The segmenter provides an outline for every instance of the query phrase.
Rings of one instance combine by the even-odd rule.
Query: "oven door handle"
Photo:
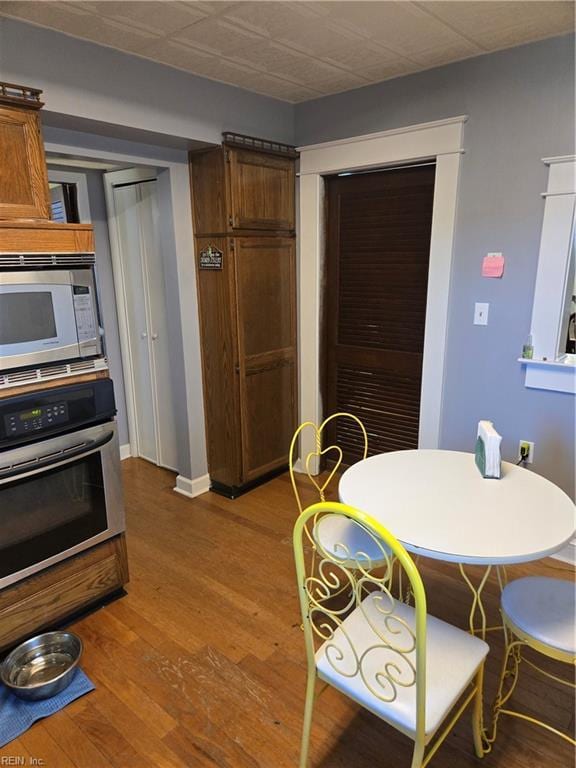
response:
[[[88,440],[79,445],[73,443],[70,448],[65,448],[57,452],[44,456],[34,457],[26,461],[5,468],[0,470],[0,481],[5,482],[13,478],[26,474],[34,474],[38,471],[58,464],[67,463],[74,458],[90,454],[107,444],[114,437],[114,431],[106,432],[102,437],[92,440]]]

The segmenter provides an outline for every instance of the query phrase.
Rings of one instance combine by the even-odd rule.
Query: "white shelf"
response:
[[[559,360],[553,361],[530,358],[524,358],[520,357],[522,358],[518,358],[518,362],[529,365],[560,368],[567,369],[576,369],[576,362],[571,362],[567,360]]]
[[[518,362],[526,365],[526,372],[525,387],[540,389],[576,394],[576,364],[566,361],[559,360],[555,361],[536,359],[522,358],[518,358]]]

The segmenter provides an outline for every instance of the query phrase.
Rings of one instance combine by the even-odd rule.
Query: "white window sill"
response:
[[[556,361],[522,358],[518,358],[519,362],[526,366],[525,387],[576,394],[576,355],[566,355]]]

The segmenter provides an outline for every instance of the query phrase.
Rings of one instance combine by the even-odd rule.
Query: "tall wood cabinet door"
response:
[[[38,112],[33,110],[0,107],[0,219],[50,219],[50,214],[46,165]]]
[[[238,436],[240,432],[239,380],[236,328],[236,299],[234,265],[234,256],[226,238],[200,238],[196,238],[196,263],[199,306],[208,463],[211,480],[226,486],[238,486],[241,481],[241,448]],[[212,254],[217,263],[221,257],[221,268],[206,267],[203,263],[210,259],[208,254]]]
[[[240,407],[242,426],[242,447],[243,483],[252,480],[287,463],[289,446],[296,422],[296,359],[295,242],[289,238],[235,238],[235,243],[240,391]]]
[[[255,152],[251,150],[227,149],[232,228],[268,230],[293,230],[295,225],[294,174],[294,161],[286,158]]]

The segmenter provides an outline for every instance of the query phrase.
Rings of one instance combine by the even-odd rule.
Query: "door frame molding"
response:
[[[207,471],[207,457],[204,425],[205,421],[202,393],[199,323],[194,261],[189,255],[194,252],[192,212],[190,202],[190,180],[187,156],[181,160],[171,160],[121,151],[114,151],[92,147],[87,139],[85,144],[69,144],[52,141],[45,142],[45,151],[59,155],[120,163],[131,166],[154,167],[158,173],[159,192],[169,202],[171,209],[171,220],[167,229],[170,235],[168,247],[173,251],[176,260],[180,309],[180,323],[184,351],[184,372],[186,393],[187,439],[185,448],[190,467],[184,470],[180,465],[175,490],[181,492],[182,483],[204,478]],[[194,493],[201,493],[203,487],[200,483]]]
[[[52,165],[58,165],[57,160],[53,160],[47,156],[47,165],[48,181],[54,183],[63,182],[76,184],[77,190],[77,200],[80,223],[92,223],[89,201],[87,177],[84,172],[61,171],[50,167]]]
[[[324,176],[426,160],[436,160],[436,173],[434,194],[421,391],[419,448],[439,448],[442,418],[446,343],[450,287],[460,163],[463,147],[464,125],[468,118],[464,115],[442,120],[328,142],[300,147],[299,198],[299,359],[300,421],[321,422],[323,417],[320,381],[320,348],[323,259],[325,246],[324,221]],[[300,451],[302,457],[315,450],[313,437],[302,434]],[[318,472],[318,463],[310,461],[311,468]]]

